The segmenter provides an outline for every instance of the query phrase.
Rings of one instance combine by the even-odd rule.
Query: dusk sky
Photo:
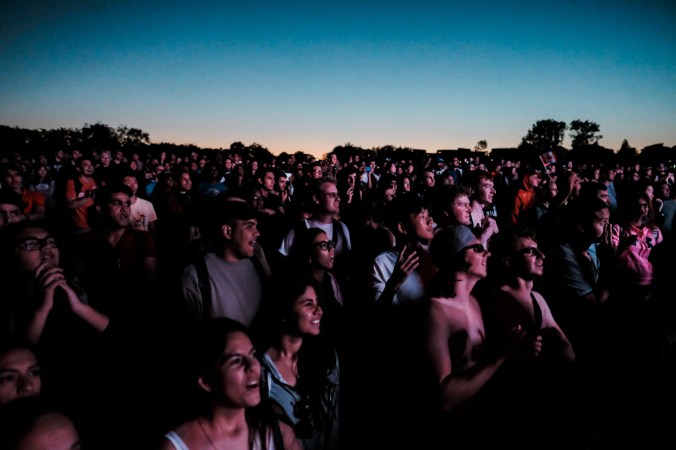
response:
[[[676,1],[411,1],[221,1],[217,2],[71,1],[40,1],[22,2],[5,0],[0,7],[0,124],[32,129],[75,128],[99,122],[143,129],[153,141],[226,149],[233,141],[262,144],[274,153],[302,151],[319,156],[346,142],[366,148],[394,145],[428,150],[470,148],[485,139],[489,148],[516,147],[535,122],[546,118],[569,123],[576,119],[593,121],[601,126],[601,145],[617,150],[625,138],[637,149],[653,144],[676,145]],[[571,145],[567,132],[564,146]]]

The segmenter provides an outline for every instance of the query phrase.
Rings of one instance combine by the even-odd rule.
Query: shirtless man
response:
[[[526,334],[519,326],[509,333],[509,339],[502,340],[499,348],[490,349],[486,344],[486,332],[479,302],[472,292],[477,282],[486,277],[489,253],[470,229],[464,225],[451,225],[436,233],[430,245],[430,255],[439,270],[430,281],[427,291],[430,298],[425,325],[425,340],[426,352],[438,384],[437,401],[442,410],[438,427],[433,433],[437,436],[436,442],[443,442],[456,448],[468,448],[487,436],[484,429],[485,413],[481,391]]]
[[[570,442],[564,441],[570,433],[569,411],[571,407],[566,406],[571,390],[570,377],[575,357],[572,345],[556,321],[544,297],[533,289],[535,281],[543,275],[545,256],[539,249],[533,233],[528,227],[513,226],[502,231],[491,242],[491,248],[505,272],[505,281],[486,300],[484,307],[484,317],[488,336],[497,337],[509,335],[510,330],[520,326],[527,334],[522,351],[516,352],[510,362],[499,370],[493,385],[495,420],[492,426],[504,446],[517,445],[522,449],[538,449],[547,441],[547,448],[573,448]],[[531,352],[528,343],[532,343],[537,352]],[[529,423],[527,431],[524,427],[524,423]]]

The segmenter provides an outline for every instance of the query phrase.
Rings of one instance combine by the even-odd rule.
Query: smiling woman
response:
[[[339,421],[339,364],[336,352],[323,338],[322,326],[323,310],[321,305],[320,288],[315,279],[298,275],[290,275],[274,280],[256,323],[256,329],[260,331],[261,348],[267,349],[262,359],[264,390],[265,395],[272,400],[280,420],[291,425],[306,450],[338,449]]]

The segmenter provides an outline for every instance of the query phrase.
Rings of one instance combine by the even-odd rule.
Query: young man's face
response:
[[[192,182],[191,178],[189,174],[185,172],[183,172],[179,178],[179,185],[182,191],[190,191],[192,188]]]
[[[435,178],[434,173],[430,171],[426,171],[423,175],[423,179],[425,186],[429,188],[433,188],[435,185]]]
[[[125,185],[129,186],[132,191],[133,195],[136,195],[137,189],[138,191],[138,183],[135,176],[125,176],[123,179],[122,183]]]
[[[609,204],[609,196],[608,191],[603,189],[598,189],[596,197],[603,201],[607,204]]]
[[[23,177],[20,172],[14,169],[7,169],[3,174],[2,178],[2,182],[3,186],[9,189],[19,192],[22,190]]]
[[[597,242],[601,239],[605,230],[605,227],[609,226],[609,220],[610,214],[608,208],[603,208],[595,213],[592,221],[590,225],[590,232],[594,238],[594,241]]]
[[[246,259],[254,256],[256,242],[260,234],[257,227],[257,219],[249,219],[247,220],[236,220],[231,232],[231,240],[230,245],[234,253],[238,259]]]
[[[287,187],[288,180],[286,176],[280,176],[277,180],[277,188],[279,192],[284,191],[288,188]]]
[[[0,378],[2,381],[0,384],[0,406],[20,397],[39,396],[41,389],[41,383],[40,366],[34,353],[28,349],[17,348],[8,351],[0,356]]]
[[[340,199],[336,185],[331,182],[324,182],[319,187],[319,195],[315,199],[319,206],[321,211],[325,213],[338,214],[340,210]]]
[[[106,209],[101,211],[101,213],[109,224],[118,229],[128,227],[130,224],[130,213],[131,203],[130,198],[125,192],[116,192],[111,194],[107,202]]]
[[[516,240],[512,255],[508,256],[511,268],[518,277],[528,280],[532,280],[543,275],[544,261],[544,254],[538,249],[538,245],[533,239],[526,237],[521,237]]]
[[[462,224],[470,226],[471,222],[471,210],[469,198],[465,195],[459,195],[453,202],[451,209],[452,215],[456,222]]]
[[[48,267],[59,267],[60,252],[53,237],[48,231],[40,227],[30,227],[21,231],[18,237],[17,245],[15,249],[15,253],[18,263],[19,268],[26,272],[33,272],[41,266]]]
[[[261,186],[264,190],[269,192],[274,190],[275,182],[275,178],[274,173],[270,171],[266,171],[263,175],[263,178],[260,179]]]
[[[409,214],[410,222],[409,222],[411,233],[415,236],[416,240],[423,241],[429,241],[433,238],[434,231],[433,227],[434,223],[432,218],[427,209],[422,209],[418,214]]]
[[[483,205],[490,205],[493,203],[493,199],[496,192],[493,181],[489,179],[483,178],[479,180],[476,196],[478,202]]]
[[[5,203],[0,203],[0,229],[9,224],[19,222],[22,218],[22,213],[20,209],[17,205]]]
[[[81,172],[84,176],[89,177],[93,176],[94,172],[95,171],[94,166],[91,160],[82,160],[80,164],[80,168]]]
[[[530,188],[536,188],[539,186],[541,179],[539,174],[535,173],[527,176],[527,182]]]
[[[323,175],[323,171],[320,165],[313,165],[311,168],[311,177],[315,179],[321,179]]]
[[[111,156],[110,152],[102,152],[100,156],[100,162],[103,167],[107,167],[111,162]]]

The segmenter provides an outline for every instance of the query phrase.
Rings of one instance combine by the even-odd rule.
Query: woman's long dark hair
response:
[[[213,373],[214,367],[220,364],[220,358],[231,334],[237,332],[243,333],[253,341],[252,337],[248,328],[240,322],[224,317],[212,319],[201,331],[196,348],[195,368],[198,375],[210,379]],[[257,406],[244,410],[249,433],[249,448],[253,450],[257,435],[263,450],[267,450],[268,431],[277,426],[273,411],[268,401],[263,398]],[[212,405],[207,399],[204,407]]]
[[[318,427],[330,420],[330,416],[334,413],[331,409],[336,389],[334,382],[328,377],[336,369],[336,358],[334,349],[327,341],[322,334],[318,336],[303,336],[303,343],[299,351],[297,363],[298,371],[298,381],[296,388],[304,400]],[[290,314],[296,300],[303,295],[308,287],[312,287],[317,294],[318,300],[321,306],[321,288],[315,279],[301,274],[287,273],[272,280],[261,308],[261,312],[254,325],[258,338],[259,347],[263,352],[280,339],[282,334],[296,333],[295,323],[291,323]]]
[[[310,264],[309,260],[314,258],[314,239],[319,235],[326,232],[319,228],[312,228],[306,229],[302,228],[296,232],[299,234],[294,237],[294,241],[289,251],[289,261],[296,269],[301,269],[304,274],[309,274]]]

